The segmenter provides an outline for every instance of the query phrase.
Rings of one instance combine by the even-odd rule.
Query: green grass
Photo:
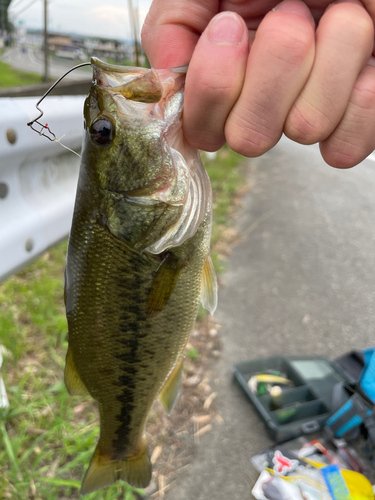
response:
[[[192,348],[187,351],[187,357],[190,359],[194,360],[198,360],[200,359],[200,355],[199,352],[196,348]]]
[[[40,83],[42,82],[42,77],[37,74],[24,72],[13,68],[8,64],[4,62],[0,61],[0,87],[8,87],[28,85]]]
[[[10,409],[0,415],[0,499],[25,500],[60,500],[80,498],[79,491],[82,478],[94,450],[98,435],[98,417],[95,405],[89,399],[69,396],[63,382],[63,370],[67,346],[66,333],[67,329],[63,300],[63,273],[65,262],[66,246],[65,242],[48,252],[27,268],[0,285],[0,343],[4,348],[4,364],[2,371],[10,402]],[[223,227],[230,223],[228,218],[234,195],[244,180],[237,166],[243,158],[224,147],[215,161],[204,160],[212,182],[214,193],[214,212],[213,243],[217,242]],[[141,497],[142,492],[122,483],[87,496],[87,500],[133,500]],[[191,350],[189,356],[193,359],[200,354]]]
[[[205,167],[209,175],[213,193],[213,222],[211,240],[211,245],[213,248],[211,255],[215,268],[217,272],[222,272],[224,268],[223,261],[214,249],[215,245],[220,239],[224,228],[231,225],[230,215],[233,209],[233,201],[238,190],[244,182],[244,176],[239,166],[243,161],[243,157],[229,149],[226,144],[218,153],[217,157],[213,160],[208,160],[204,153],[201,156]]]
[[[66,248],[66,242],[46,254],[22,272],[0,285],[0,343],[6,348],[3,374],[11,405],[11,409],[0,416],[0,499],[22,500],[29,498],[52,500],[67,498],[78,498],[81,479],[93,452],[98,435],[98,416],[94,405],[87,399],[69,396],[63,382],[63,370],[67,346],[66,335],[67,330],[62,295],[62,287]],[[123,483],[96,494],[88,495],[88,499],[114,500],[120,498],[133,499],[132,489]]]

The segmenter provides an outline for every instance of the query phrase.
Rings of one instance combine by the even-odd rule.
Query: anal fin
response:
[[[163,309],[166,305],[176,285],[184,266],[184,262],[180,260],[171,252],[167,252],[165,257],[158,269],[153,280],[147,303],[147,314],[152,317]]]
[[[65,368],[64,375],[64,380],[68,391],[70,395],[89,395],[88,391],[81,379],[77,371],[76,366],[73,359],[72,352],[69,346],[67,351]]]
[[[181,390],[182,382],[183,363],[183,359],[182,355],[181,355],[172,371],[166,381],[159,394],[159,398],[167,412],[169,414],[173,408],[177,401]]]
[[[217,281],[215,272],[212,261],[210,255],[208,255],[203,268],[202,277],[201,300],[203,307],[213,314],[216,309],[217,305]]]

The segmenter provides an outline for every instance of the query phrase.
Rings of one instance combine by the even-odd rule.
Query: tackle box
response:
[[[348,374],[342,370],[339,364],[319,356],[293,356],[289,357],[277,356],[240,362],[233,367],[234,376],[260,415],[267,427],[271,438],[278,442],[290,440],[304,434],[309,434],[320,430],[324,425],[326,421],[335,410],[332,406],[334,387],[339,383],[344,384],[352,381]],[[270,394],[259,395],[250,389],[248,383],[251,377],[272,370],[280,372],[293,383],[293,387],[283,388],[276,405]]]

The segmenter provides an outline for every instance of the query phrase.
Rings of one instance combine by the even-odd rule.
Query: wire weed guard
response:
[[[49,140],[53,142],[60,142],[60,139],[57,139],[55,134],[51,130],[48,124],[44,124],[39,121],[44,114],[43,110],[39,106],[41,103],[50,93],[68,74],[77,69],[81,67],[91,65],[91,62],[81,63],[82,64],[77,65],[70,69],[53,84],[45,93],[36,104],[35,108],[39,111],[39,115],[33,120],[27,123],[27,127],[28,126],[39,135],[45,137]],[[74,153],[77,154],[77,153],[60,143],[60,144]],[[36,123],[40,128],[33,127]]]

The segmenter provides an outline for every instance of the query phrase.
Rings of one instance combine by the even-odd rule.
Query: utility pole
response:
[[[43,77],[44,82],[48,82],[48,51],[49,53],[48,46],[48,32],[47,27],[48,17],[47,12],[48,4],[48,0],[44,0],[44,79]]]
[[[136,23],[134,13],[133,5],[132,0],[128,0],[128,7],[130,21],[131,31],[132,33],[133,31],[134,52],[135,56],[135,62],[136,66],[139,66],[139,62],[138,43],[138,36]]]
[[[4,34],[5,32],[5,0],[0,0],[1,4],[1,24],[2,36],[5,42]]]
[[[138,41],[139,37],[138,36],[140,32],[139,27],[139,12],[138,3],[137,1],[137,6],[134,11],[134,24],[135,28],[134,30],[136,41],[135,40],[136,56],[136,64],[137,68],[140,65],[139,60],[139,45]]]

